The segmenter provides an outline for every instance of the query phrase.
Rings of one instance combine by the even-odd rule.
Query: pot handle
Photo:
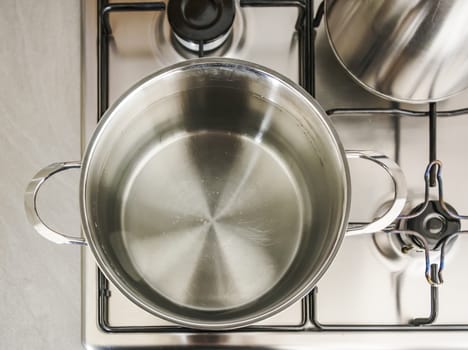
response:
[[[359,158],[371,161],[379,165],[389,174],[393,181],[395,195],[391,206],[384,215],[372,222],[367,224],[349,224],[347,230],[346,235],[349,236],[372,233],[382,230],[392,223],[400,214],[406,204],[407,190],[406,181],[403,173],[400,167],[393,161],[386,156],[382,154],[371,151],[346,151],[346,157],[349,159],[354,159]]]
[[[87,245],[85,239],[80,237],[73,237],[57,232],[46,225],[40,217],[37,208],[37,195],[40,188],[47,179],[57,173],[70,169],[82,167],[80,162],[62,162],[60,163],[54,163],[40,170],[29,183],[26,189],[24,200],[26,214],[29,221],[40,235],[49,240],[57,244],[66,244]]]

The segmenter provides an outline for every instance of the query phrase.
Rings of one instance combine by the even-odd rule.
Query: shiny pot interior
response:
[[[325,25],[331,45],[339,61],[350,74],[368,90],[384,98],[396,101],[412,103],[423,103],[446,99],[468,88],[468,33],[466,15],[468,11],[468,0],[423,1],[419,0],[325,0]]]
[[[342,149],[324,113],[315,101],[298,86],[268,69],[236,60],[218,59],[202,59],[178,64],[155,74],[137,85],[111,107],[101,121],[88,146],[83,163],[81,185],[82,220],[86,238],[99,265],[110,280],[129,298],[150,312],[181,325],[197,328],[221,329],[241,327],[270,316],[303,297],[317,282],[335,255],[344,233],[349,207],[349,189],[348,170]]]

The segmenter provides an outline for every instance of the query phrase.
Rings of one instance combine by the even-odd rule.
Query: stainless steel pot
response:
[[[468,11],[468,0],[445,0],[437,1],[415,0],[325,0],[325,11],[326,27],[329,39],[338,59],[344,67],[363,87],[380,96],[392,100],[411,103],[423,103],[445,99],[468,88],[468,30],[466,18]]]
[[[28,218],[39,233],[55,243],[89,245],[99,266],[110,280],[131,300],[153,314],[188,327],[206,329],[227,329],[245,326],[275,314],[308,293],[327,269],[336,254],[346,230],[350,200],[350,188],[347,158],[364,158],[379,164],[392,176],[395,186],[395,199],[387,214],[369,225],[354,227],[348,232],[356,234],[376,231],[390,224],[403,208],[407,192],[400,168],[384,156],[370,152],[344,151],[326,115],[315,100],[296,84],[268,69],[242,61],[212,58],[184,62],[156,73],[135,86],[111,107],[100,122],[88,146],[82,163],[56,163],[40,171],[31,182],[26,192],[25,202]],[[36,206],[36,195],[42,183],[55,173],[74,167],[81,167],[80,197],[82,225],[85,239],[68,237],[47,227],[40,218]]]

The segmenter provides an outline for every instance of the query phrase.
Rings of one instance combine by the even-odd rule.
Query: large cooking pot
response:
[[[347,158],[366,158],[382,166],[394,178],[395,198],[387,214],[369,225],[351,228],[350,233],[356,234],[376,231],[390,224],[400,212],[405,202],[406,189],[401,169],[386,157],[370,152],[344,152],[335,132],[326,115],[315,100],[296,84],[268,69],[244,61],[211,58],[184,62],[160,71],[137,84],[111,107],[100,122],[86,150],[82,163],[56,163],[40,171],[31,182],[26,192],[25,203],[29,219],[40,234],[56,243],[88,244],[99,266],[110,280],[131,300],[153,314],[184,326],[203,329],[229,329],[248,325],[277,313],[308,293],[327,269],[336,254],[346,230],[350,203],[350,185]],[[81,166],[80,198],[82,225],[85,238],[72,238],[51,230],[40,218],[36,206],[36,195],[42,183],[52,175],[63,170]]]
[[[467,24],[468,0],[442,0],[438,1],[416,0],[325,0],[325,16],[327,33],[336,56],[345,68],[363,87],[380,96],[392,100],[413,103],[423,103],[445,99],[468,88],[468,28]]]

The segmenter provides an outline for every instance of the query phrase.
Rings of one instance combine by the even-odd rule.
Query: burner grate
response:
[[[431,330],[441,331],[454,330],[468,330],[468,324],[453,324],[433,325],[438,313],[438,285],[442,283],[441,273],[444,267],[444,250],[449,241],[465,231],[459,231],[445,237],[437,244],[441,249],[440,265],[431,264],[426,250],[426,276],[431,284],[430,315],[426,318],[416,318],[409,324],[325,324],[320,322],[318,310],[318,288],[314,289],[310,295],[301,301],[301,321],[296,325],[250,326],[235,332],[250,332],[273,331],[285,332],[324,331],[360,331]],[[299,44],[299,61],[300,83],[311,95],[315,97],[315,44],[316,30],[320,25],[324,12],[324,2],[320,4],[314,16],[313,0],[239,0],[240,7],[298,7],[298,18],[295,26]],[[444,206],[442,187],[441,165],[436,156],[436,145],[437,117],[453,117],[468,114],[468,108],[442,111],[437,111],[437,103],[430,103],[428,111],[419,111],[399,108],[397,103],[393,108],[341,108],[328,110],[327,114],[331,117],[354,115],[396,116],[396,122],[400,116],[429,118],[429,163],[426,173],[426,192],[431,187],[439,186],[439,202]],[[109,106],[109,45],[112,35],[112,30],[109,19],[110,14],[114,12],[166,11],[165,2],[148,2],[110,3],[106,0],[98,0],[98,115],[102,116]],[[151,332],[156,333],[196,333],[199,331],[177,326],[112,326],[109,321],[109,282],[102,273],[98,270],[98,325],[104,332],[115,333]],[[205,52],[202,44],[197,55],[203,57]],[[389,229],[388,234],[400,233],[399,229]],[[467,219],[468,217],[456,214],[459,219]]]

